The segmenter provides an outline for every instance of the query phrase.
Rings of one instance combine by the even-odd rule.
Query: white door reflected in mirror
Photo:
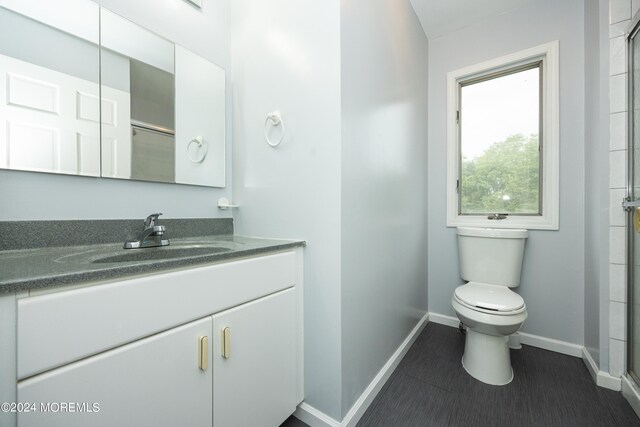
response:
[[[92,2],[74,1],[77,13],[69,15],[59,13],[62,6],[45,3],[37,5],[32,2],[5,1],[0,2],[0,19],[0,80],[0,97],[3,101],[0,106],[0,168],[29,171],[92,176],[100,176],[99,78],[98,5]]]
[[[225,70],[186,48],[178,45],[88,0],[61,0],[54,2],[0,0],[0,77],[4,83],[0,85],[0,97],[6,100],[0,107],[0,168],[7,169],[217,187],[225,187]]]

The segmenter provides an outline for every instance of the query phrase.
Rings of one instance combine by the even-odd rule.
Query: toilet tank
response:
[[[466,281],[486,283],[511,287],[518,287],[520,280],[525,240],[528,235],[527,230],[519,229],[461,228],[457,229],[460,272],[462,278]]]

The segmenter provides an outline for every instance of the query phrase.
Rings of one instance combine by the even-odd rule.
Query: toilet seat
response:
[[[511,315],[520,313],[526,310],[526,306],[522,297],[505,286],[495,285],[476,282],[470,282],[456,288],[454,294],[454,299],[461,304],[472,310],[494,315]]]

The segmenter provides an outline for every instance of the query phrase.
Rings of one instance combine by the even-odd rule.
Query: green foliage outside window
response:
[[[473,159],[462,158],[461,167],[460,198],[460,208],[462,214],[480,214],[499,213],[522,214],[540,214],[539,200],[540,194],[540,171],[538,135],[532,134],[527,137],[521,134],[510,136],[504,141],[494,143],[479,156]]]

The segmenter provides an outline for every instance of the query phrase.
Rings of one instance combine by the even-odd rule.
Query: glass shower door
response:
[[[627,232],[628,304],[628,350],[627,367],[629,374],[637,384],[640,384],[640,27],[637,23],[628,38],[629,80],[629,113],[628,118],[629,122],[627,188],[627,198],[624,205],[627,211]]]

